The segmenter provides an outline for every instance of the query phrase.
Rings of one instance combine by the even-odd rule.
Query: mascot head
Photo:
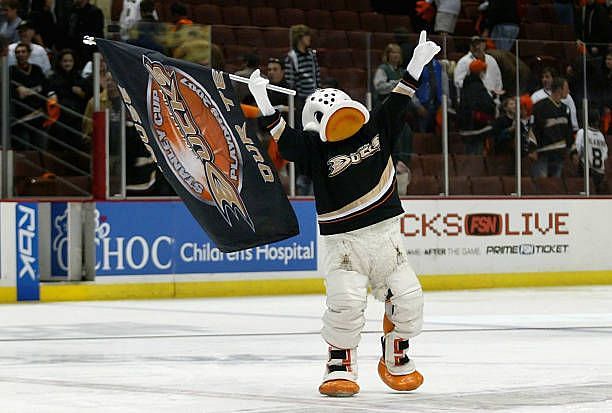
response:
[[[346,93],[340,90],[331,88],[317,90],[307,98],[302,114],[302,122],[304,126],[304,130],[318,132],[320,139],[324,142],[332,142],[344,140],[354,135],[363,125],[369,121],[369,113],[364,105],[351,99]]]

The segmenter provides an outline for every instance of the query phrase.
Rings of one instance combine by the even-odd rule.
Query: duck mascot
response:
[[[383,353],[378,365],[379,377],[391,388],[400,391],[414,390],[422,384],[424,378],[416,369],[414,361],[408,356],[410,339],[418,335],[422,328],[423,296],[421,285],[409,262],[399,227],[399,219],[404,212],[398,194],[392,157],[394,138],[403,128],[403,113],[415,92],[422,70],[440,50],[439,46],[427,39],[424,30],[404,76],[387,99],[371,112],[340,90],[327,88],[317,90],[307,98],[302,115],[303,131],[291,129],[270,103],[266,90],[268,82],[256,70],[249,79],[249,88],[261,112],[263,123],[276,142],[283,158],[307,165],[311,171],[319,228],[325,252],[324,264],[327,308],[323,316],[322,336],[328,345],[328,354],[323,381],[319,388],[320,394],[336,397],[352,396],[359,392],[357,369],[357,349],[365,321],[368,287],[377,299],[385,302],[382,343]]]

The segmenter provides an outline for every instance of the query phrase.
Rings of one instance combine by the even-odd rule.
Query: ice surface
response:
[[[318,394],[327,349],[319,335],[325,298],[318,295],[219,299],[161,300],[20,304],[0,306],[0,412],[180,412],[224,413],[229,412],[465,412],[469,411],[542,412],[612,412],[612,287],[587,287],[439,292],[426,292],[425,331],[411,342],[411,355],[425,379],[423,386],[413,393],[401,394],[388,389],[377,377],[376,366],[380,353],[380,334],[383,305],[370,298],[365,329],[358,353],[361,394],[347,399],[326,398]]]

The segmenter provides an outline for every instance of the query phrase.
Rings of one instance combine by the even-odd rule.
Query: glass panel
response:
[[[10,68],[10,126],[10,144],[13,151],[13,196],[68,196],[87,197],[91,195],[90,141],[82,134],[89,118],[84,114],[88,100],[91,95],[91,83],[79,76],[64,75],[75,69],[70,68],[75,59],[71,52],[62,53],[57,56],[58,66],[55,73],[46,78],[40,67],[28,63],[29,51],[27,47],[19,46],[16,50],[16,64]]]

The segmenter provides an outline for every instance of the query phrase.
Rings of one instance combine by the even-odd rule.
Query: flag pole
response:
[[[296,91],[291,89],[286,88],[270,84],[266,86],[267,89],[289,95],[294,96],[296,95]],[[248,84],[250,79],[243,77],[234,74],[228,73],[230,79],[238,82]],[[90,36],[84,36],[83,40],[83,44],[90,45],[96,45],[95,37]]]

